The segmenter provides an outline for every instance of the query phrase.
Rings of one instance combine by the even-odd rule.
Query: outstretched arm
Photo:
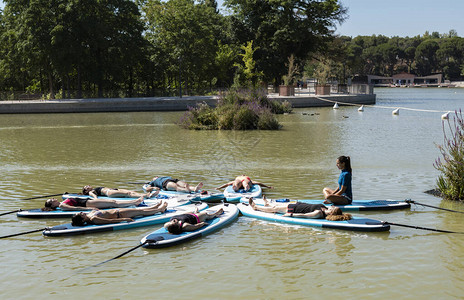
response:
[[[254,181],[252,181],[252,183],[260,186],[268,188],[273,189],[273,186],[271,186],[264,184],[260,182]]]
[[[308,213],[287,213],[282,216],[289,217],[306,218],[322,218],[323,216],[322,211],[320,210],[315,210],[315,211]]]
[[[194,231],[202,227],[206,224],[205,222],[202,222],[198,223],[194,225],[187,223],[186,223],[182,226],[182,230],[185,231]]]
[[[216,188],[217,189],[221,189],[233,184],[234,183],[232,180],[231,182],[224,184]]]
[[[86,207],[72,206],[64,203],[60,203],[59,208],[64,211],[75,211],[88,210],[92,210],[94,209],[90,207]]]
[[[98,200],[98,196],[94,191],[90,191],[89,193],[89,197],[90,196],[96,200],[97,198]]]
[[[96,217],[92,217],[91,220],[94,224],[99,225],[116,223],[125,222],[125,221],[130,222],[134,221],[133,219],[129,218],[117,218],[113,219],[103,218],[95,216]]]

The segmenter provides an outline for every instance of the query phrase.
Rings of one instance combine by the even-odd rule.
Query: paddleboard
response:
[[[225,190],[224,191],[224,195],[225,199],[229,202],[239,202],[242,197],[248,198],[252,197],[254,198],[258,198],[262,196],[262,189],[260,185],[254,184],[249,191],[246,192],[245,190],[241,189],[236,192],[237,191],[234,191],[231,185],[227,186]]]
[[[224,199],[224,194],[219,192],[215,193],[212,193],[205,190],[201,190],[198,192],[191,192],[191,193],[175,191],[167,190],[160,190],[159,194],[158,195],[166,197],[172,197],[176,196],[187,197],[194,201],[210,202],[219,202]],[[148,186],[148,184],[144,184],[142,188],[143,188],[144,192]]]
[[[237,208],[234,204],[224,204],[212,207],[207,210],[212,213],[213,213],[222,207],[225,211],[222,215],[206,221],[204,221],[208,224],[194,231],[190,232],[183,232],[179,235],[171,234],[163,227],[149,234],[141,239],[141,244],[146,248],[158,248],[167,247],[186,242],[190,240],[204,236],[219,229],[235,220],[238,216],[239,212]]]
[[[362,211],[385,210],[389,210],[410,208],[410,204],[404,201],[390,200],[356,200],[351,203],[353,204],[345,205],[335,205],[343,211]],[[268,199],[270,204],[287,203],[292,203],[301,202],[311,204],[323,204],[323,200],[294,200],[283,198],[285,199]],[[253,198],[254,202],[258,205],[264,205],[264,201],[260,198],[254,199]],[[240,199],[240,203],[248,203],[249,199],[244,197]],[[326,206],[330,206],[334,204],[324,204]]]
[[[38,209],[22,210],[17,213],[17,217],[32,218],[70,218],[75,214],[82,211],[89,212],[89,210],[62,210],[58,208],[52,211],[42,211],[40,208]],[[175,197],[168,199],[150,199],[144,200],[145,206],[149,206],[157,204],[160,201],[164,201],[168,203],[168,208],[174,208],[180,206],[187,205],[191,203],[190,199],[183,198],[179,198]],[[122,199],[127,199],[126,197]]]
[[[281,214],[268,213],[254,210],[248,205],[241,203],[236,205],[242,214],[246,216],[272,222],[277,222],[290,224],[294,225],[311,226],[323,228],[337,229],[357,231],[366,231],[370,232],[375,231],[387,231],[390,229],[390,225],[384,224],[380,221],[372,219],[355,217],[353,219],[346,221],[331,221],[324,219],[314,219],[291,217],[285,217]]]
[[[65,200],[69,198],[74,198],[89,199],[94,197],[91,197],[93,196],[74,193],[66,193],[62,195],[62,199]],[[138,197],[115,197],[99,196],[96,198],[100,199],[113,200],[132,200],[140,198]],[[164,199],[168,199],[172,196],[166,195],[161,195],[159,194],[149,198],[146,198],[146,200],[150,199],[151,200]],[[179,195],[179,197],[184,198],[192,198],[187,195],[183,196]]]
[[[133,222],[124,222],[111,224],[78,226],[72,226],[70,223],[54,226],[43,231],[43,235],[48,236],[65,236],[81,234],[88,234],[100,232],[121,230],[153,225],[167,222],[173,216],[183,212],[192,211],[195,209],[195,204],[185,205],[185,206],[168,209],[165,213],[161,213],[150,216],[135,218]],[[197,204],[199,210],[204,210],[209,206],[205,203]]]

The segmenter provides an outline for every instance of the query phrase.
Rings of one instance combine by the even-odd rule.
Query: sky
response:
[[[348,9],[348,19],[341,25],[337,25],[337,34],[355,37],[359,35],[384,35],[388,37],[397,36],[401,37],[422,35],[427,31],[432,32],[447,33],[452,29],[456,30],[459,36],[464,37],[464,0],[355,0],[340,0],[343,6]],[[3,1],[0,0],[0,9],[4,6]],[[219,5],[222,5],[223,0],[217,0]]]

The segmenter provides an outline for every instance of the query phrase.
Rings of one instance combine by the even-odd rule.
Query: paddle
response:
[[[23,235],[36,232],[42,231],[48,229],[48,227],[40,229],[39,229],[25,232],[13,234],[2,236],[0,236],[0,239],[11,237],[22,235]]]
[[[445,230],[436,229],[432,228],[422,227],[404,224],[395,223],[386,221],[381,221],[380,223],[385,224],[397,226],[406,227],[410,228],[417,229],[432,231],[446,233],[451,233],[464,234],[464,232],[457,232]],[[371,225],[378,225],[379,223],[377,222],[366,222],[366,224]]]
[[[43,198],[57,196],[65,194],[67,194],[67,192],[58,194],[46,195],[34,197],[21,199],[18,200],[30,200]]]
[[[22,211],[22,209],[18,209],[18,210],[11,211],[9,212],[1,213],[0,216],[6,215],[9,214],[18,212]]]
[[[459,211],[443,208],[434,206],[421,203],[415,201],[410,199],[405,200],[406,203],[410,203],[418,205],[423,205],[421,206],[429,207],[441,210],[452,212],[460,213],[464,213],[463,211]]]

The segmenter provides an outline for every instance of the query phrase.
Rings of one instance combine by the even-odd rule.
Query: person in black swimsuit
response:
[[[202,227],[207,224],[203,221],[211,219],[220,215],[225,211],[221,208],[214,213],[209,214],[205,211],[199,212],[197,207],[192,213],[185,213],[174,216],[169,221],[164,224],[164,228],[170,233],[175,234],[179,234],[185,231],[193,231]]]
[[[101,209],[108,208],[119,208],[123,207],[136,206],[142,203],[144,199],[143,197],[133,200],[125,200],[103,199],[84,199],[76,197],[77,198],[69,198],[61,202],[55,198],[51,198],[45,201],[45,204],[41,211],[51,211],[55,210],[59,208],[64,211],[77,210],[91,210],[97,208]]]
[[[90,185],[86,185],[81,192],[85,195],[89,195],[96,199],[100,196],[103,196],[119,198],[138,198],[144,196],[148,198],[155,196],[160,192],[156,191],[149,193],[144,194],[137,192],[133,191],[124,189],[115,189],[104,187],[98,187],[94,188]]]
[[[316,218],[325,219],[333,221],[339,221],[348,220],[352,218],[350,214],[343,213],[339,207],[333,206],[327,207],[322,204],[309,204],[300,202],[292,203],[281,203],[270,205],[264,196],[263,199],[266,205],[260,206],[255,204],[252,197],[249,200],[249,205],[255,210],[271,213],[280,213],[287,217],[310,218]]]
[[[134,221],[133,218],[143,216],[148,216],[153,215],[160,212],[162,213],[166,211],[167,206],[167,202],[160,202],[155,205],[149,207],[127,208],[104,210],[100,210],[96,209],[88,213],[84,212],[80,212],[76,214],[72,217],[72,226],[84,226],[88,224],[100,225],[107,224],[125,222],[130,222]]]

